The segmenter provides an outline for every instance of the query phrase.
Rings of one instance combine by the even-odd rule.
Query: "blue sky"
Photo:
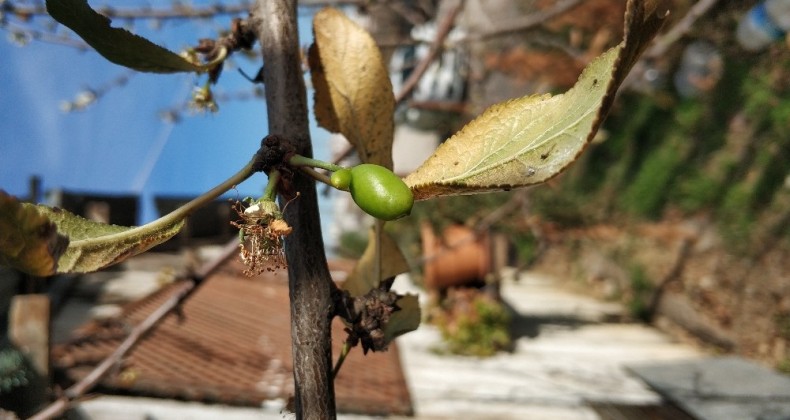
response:
[[[248,161],[267,132],[265,102],[260,100],[221,102],[217,114],[186,116],[177,125],[164,122],[158,116],[159,111],[177,106],[188,100],[192,89],[205,80],[192,75],[163,75],[135,73],[124,87],[111,90],[96,103],[84,111],[65,113],[60,110],[60,102],[71,100],[82,90],[102,86],[127,73],[126,69],[108,62],[93,51],[84,52],[68,47],[36,42],[21,47],[3,39],[0,45],[0,115],[2,130],[0,141],[0,188],[14,195],[26,195],[30,175],[41,175],[45,191],[54,188],[100,193],[141,194],[143,198],[142,223],[156,217],[151,198],[157,194],[196,195],[207,190],[234,173]],[[137,25],[134,31],[177,52],[202,37],[215,37],[218,30],[227,27],[227,20],[195,24],[183,22],[166,24],[158,31],[150,30],[146,24]],[[226,69],[214,91],[230,93],[252,89],[252,85],[234,69]],[[316,157],[328,159],[328,133],[312,124]],[[264,175],[257,175],[239,186],[239,196],[259,195],[266,182]],[[301,13],[300,18],[301,44],[310,43],[310,13]],[[246,73],[254,75],[258,64],[239,57],[236,62]],[[322,212],[326,218],[331,212],[327,203],[322,203]]]

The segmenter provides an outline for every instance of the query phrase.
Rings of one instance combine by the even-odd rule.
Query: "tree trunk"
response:
[[[294,409],[297,419],[334,419],[336,415],[332,374],[331,336],[332,284],[326,260],[321,232],[315,182],[297,171],[294,175],[293,189],[301,195],[289,204],[284,218],[294,229],[287,239],[285,248],[288,264],[295,391]],[[265,64],[264,77],[269,126],[269,134],[279,135],[293,143],[297,153],[312,158],[312,146],[310,140],[305,89],[301,68],[296,13],[297,0],[257,0],[254,10],[255,22]]]

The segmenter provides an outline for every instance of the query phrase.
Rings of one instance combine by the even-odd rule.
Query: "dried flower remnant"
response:
[[[209,85],[207,84],[203,86],[195,88],[192,93],[192,97],[188,105],[189,109],[195,112],[207,112],[216,113],[219,109]]]
[[[395,292],[374,288],[365,295],[354,299],[352,311],[355,315],[353,320],[349,321],[345,330],[349,334],[346,341],[352,346],[361,343],[365,355],[369,350],[378,351],[386,351],[389,343],[385,334],[385,330],[393,314],[401,309],[397,304],[399,296]]]
[[[291,233],[292,229],[283,218],[278,206],[274,201],[263,201],[255,202],[246,208],[241,201],[236,201],[233,207],[241,219],[230,224],[240,229],[240,258],[247,268],[244,270],[244,274],[250,277],[268,271],[274,271],[287,266],[283,248],[283,238]]]
[[[180,52],[179,55],[181,57],[187,61],[193,64],[198,65],[202,64],[198,56],[197,51],[193,48],[189,48]]]

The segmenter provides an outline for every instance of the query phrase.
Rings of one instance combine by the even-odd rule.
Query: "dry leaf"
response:
[[[0,264],[10,266],[35,276],[46,276],[54,274],[58,266],[58,260],[68,245],[69,240],[58,232],[57,226],[37,210],[35,206],[23,204],[13,197],[0,190]]]
[[[419,305],[418,295],[408,294],[399,298],[396,304],[400,310],[393,313],[388,322],[384,328],[385,340],[387,344],[399,336],[418,329],[421,319],[421,309]]]
[[[397,244],[387,233],[382,231],[381,240],[381,275],[377,277],[374,273],[375,261],[377,254],[376,243],[377,245],[375,228],[370,228],[368,235],[368,244],[362,256],[359,260],[347,279],[343,284],[343,288],[349,291],[352,296],[360,296],[364,295],[373,288],[378,286],[381,280],[396,276],[397,275],[409,271],[409,266]]]
[[[316,14],[313,25],[316,43],[311,47],[309,55],[312,82],[315,90],[315,103],[314,110],[318,124],[330,131],[341,133],[354,145],[363,163],[373,163],[392,169],[392,146],[394,131],[394,114],[395,102],[388,72],[376,43],[367,32],[336,9],[326,8]]]
[[[178,220],[157,229],[152,229],[144,227],[128,227],[105,224],[88,220],[64,210],[26,204],[30,208],[35,208],[58,226],[58,231],[68,236],[70,240],[68,247],[59,260],[57,269],[57,273],[78,273],[91,272],[123,261],[169,239],[180,231],[184,224],[184,219]]]

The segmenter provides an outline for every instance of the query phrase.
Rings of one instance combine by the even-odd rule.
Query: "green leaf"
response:
[[[386,342],[390,342],[399,336],[415,330],[419,327],[421,316],[421,310],[419,304],[418,295],[407,294],[407,295],[400,297],[396,303],[400,310],[393,313],[384,329],[384,333]]]
[[[111,62],[142,72],[167,73],[180,72],[198,72],[206,70],[203,66],[193,63],[174,53],[146,39],[119,28],[110,27],[111,20],[93,10],[88,4],[86,0],[46,0],[47,12],[57,21],[71,29],[99,53]]]
[[[330,131],[342,133],[356,149],[362,162],[378,164],[392,170],[392,145],[394,133],[394,115],[395,101],[388,72],[376,43],[367,32],[336,9],[324,8],[315,15],[313,26],[316,43],[310,48],[309,57],[311,77],[315,92],[315,103],[314,110],[318,124]]]
[[[658,13],[655,1],[629,0],[626,12],[624,40],[621,44],[592,61],[583,72],[574,87],[564,94],[533,96],[512,100],[493,106],[440,146],[432,156],[404,180],[412,189],[417,200],[441,196],[505,190],[541,183],[557,175],[575,160],[592,140],[611,106],[617,89],[646,46],[661,26],[664,13]]]
[[[68,236],[71,242],[65,252],[58,261],[57,273],[82,273],[95,271],[123,261],[169,239],[180,231],[184,223],[183,218],[168,223],[158,224],[154,223],[138,227],[127,227],[112,225],[91,221],[61,209],[25,204],[28,209],[36,209],[57,225],[58,230]]]
[[[58,266],[58,260],[69,244],[68,238],[58,233],[56,225],[49,220],[33,206],[23,204],[13,197],[0,190],[0,265],[6,265],[36,276],[46,276],[54,274]]]
[[[374,272],[376,266],[375,262],[377,254],[377,244],[375,228],[370,228],[368,235],[368,244],[364,252],[342,287],[355,297],[364,295],[373,288],[378,286],[381,280],[396,276],[397,275],[409,271],[408,263],[394,240],[387,233],[382,231],[380,245],[381,243],[381,276],[376,276]]]

